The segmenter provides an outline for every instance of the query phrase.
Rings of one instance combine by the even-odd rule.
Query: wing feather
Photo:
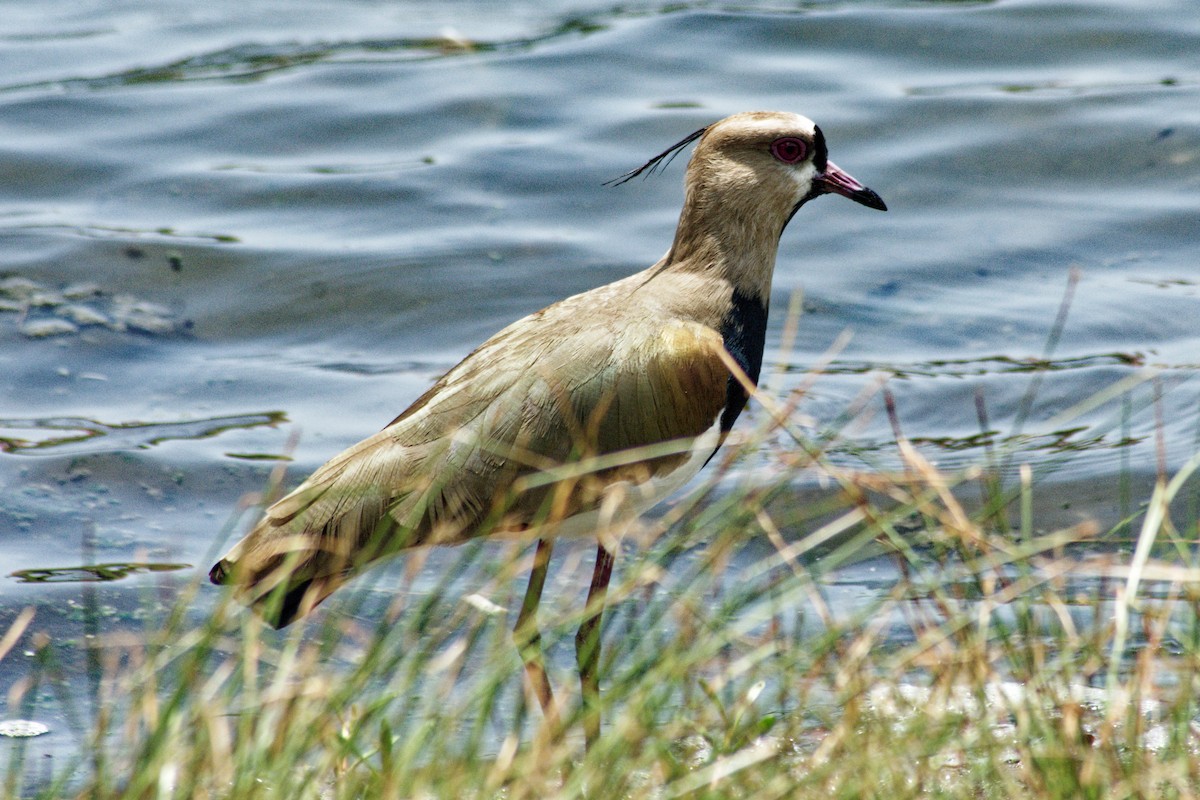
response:
[[[543,522],[550,506],[558,519],[595,509],[608,485],[616,481],[638,483],[673,469],[688,459],[686,452],[648,458],[636,464],[598,472],[568,486],[543,482],[521,491],[521,478],[566,461],[699,436],[713,426],[724,405],[729,373],[720,356],[721,338],[713,326],[648,313],[621,328],[578,319],[581,295],[523,319],[496,335],[456,366],[382,431],[337,455],[267,511],[261,522],[212,569],[214,582],[237,582],[256,604],[282,585],[283,600],[269,620],[281,625],[306,612],[366,564],[399,549],[419,544],[459,542],[497,529],[519,529]]]

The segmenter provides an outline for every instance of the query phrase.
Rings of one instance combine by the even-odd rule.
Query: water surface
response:
[[[771,387],[783,394],[826,364],[799,409],[814,431],[835,422],[856,397],[876,391],[834,452],[839,463],[875,469],[896,466],[895,434],[875,387],[892,391],[901,428],[931,460],[949,468],[977,463],[1014,440],[1034,467],[1045,527],[1095,517],[1107,526],[1133,511],[1158,469],[1175,470],[1198,448],[1197,248],[1200,223],[1200,19],[1188,2],[907,2],[602,4],[585,0],[554,3],[126,3],[24,3],[7,9],[0,51],[0,631],[28,604],[64,638],[79,634],[79,584],[19,582],[9,572],[97,563],[181,563],[204,569],[238,526],[239,501],[262,488],[280,455],[294,480],[391,419],[440,374],[499,327],[554,300],[645,268],[668,248],[681,199],[682,161],[650,180],[602,186],[691,131],[732,112],[763,108],[803,112],[823,126],[835,161],[887,199],[887,215],[830,197],[807,206],[786,231],[778,258],[767,359]],[[130,615],[167,575],[144,572],[94,590],[115,616]],[[794,347],[779,346],[789,300],[802,291],[805,312]],[[1080,274],[1060,336],[1050,340],[1073,270]],[[0,670],[2,691],[25,669],[11,656]],[[1063,412],[1117,385],[1112,397],[1076,414]]]

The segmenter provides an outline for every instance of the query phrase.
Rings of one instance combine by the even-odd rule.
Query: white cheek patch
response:
[[[802,165],[788,171],[796,185],[798,192],[797,201],[807,196],[812,189],[813,183],[818,174],[814,166],[811,161],[807,161]]]

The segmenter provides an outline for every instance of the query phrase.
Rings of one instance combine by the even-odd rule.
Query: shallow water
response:
[[[832,359],[799,408],[817,429],[832,423],[856,397],[886,378],[903,432],[941,466],[973,465],[1017,434],[1034,466],[1046,526],[1092,517],[1114,524],[1160,468],[1176,469],[1199,448],[1196,254],[1200,231],[1200,22],[1190,2],[911,2],[599,4],[403,3],[126,3],[29,3],[6,9],[0,51],[0,631],[25,603],[61,609],[78,587],[18,582],[9,572],[127,561],[207,564],[231,534],[240,498],[263,487],[277,455],[289,453],[293,480],[391,419],[441,372],[505,323],[557,299],[642,269],[668,248],[681,197],[682,160],[657,177],[609,189],[602,185],[697,128],[727,114],[756,107],[798,111],[821,123],[835,161],[886,198],[885,215],[831,197],[805,207],[782,237],[766,357],[778,392],[800,385],[811,367]],[[895,466],[894,434],[877,393],[834,457],[849,465]],[[805,311],[795,346],[779,347],[789,299],[802,291]],[[138,575],[106,588],[119,608],[164,576]],[[1080,274],[1060,337],[1048,345],[1073,268]],[[1063,413],[1124,380],[1129,384],[1092,409]]]

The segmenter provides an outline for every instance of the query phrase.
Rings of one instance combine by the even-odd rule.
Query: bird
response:
[[[261,520],[210,569],[211,582],[236,586],[235,594],[277,628],[301,618],[367,566],[395,553],[419,546],[458,544],[481,536],[537,539],[533,566],[513,633],[530,689],[549,720],[557,709],[542,657],[536,614],[557,537],[596,535],[596,557],[582,621],[575,639],[586,745],[590,748],[600,735],[599,680],[600,629],[620,529],[688,481],[716,453],[751,396],[761,371],[773,274],[781,234],[800,208],[820,195],[837,194],[869,208],[886,211],[882,198],[829,160],[825,134],[811,119],[790,112],[754,111],[734,114],[696,130],[642,165],[608,183],[619,184],[662,170],[687,146],[696,144],[685,172],[683,207],[670,248],[658,262],[640,272],[556,302],[505,327],[465,357],[380,431],[336,455],[264,512]]]

